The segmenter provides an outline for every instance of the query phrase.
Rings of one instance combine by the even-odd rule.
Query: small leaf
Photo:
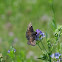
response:
[[[53,30],[55,30],[57,27],[55,20],[53,20],[52,23]]]
[[[46,60],[48,59],[48,58],[47,54],[43,54],[43,56],[39,58],[36,59]]]
[[[46,34],[46,41],[48,37],[47,31]]]

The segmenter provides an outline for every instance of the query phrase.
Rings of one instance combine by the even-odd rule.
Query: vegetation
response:
[[[46,37],[42,40],[43,43],[46,48],[47,52],[48,50],[48,48],[50,44],[46,44],[49,43],[51,40],[51,45],[55,43],[56,40],[57,42],[58,38],[59,37],[57,35],[60,30],[58,29],[60,28],[62,29],[61,27],[62,23],[61,24],[62,20],[62,1],[60,0],[52,0],[54,1],[50,0],[0,0],[0,61],[3,62],[44,62],[42,61],[46,62],[44,60],[40,60],[41,57],[43,57],[43,53],[45,58],[46,57],[44,53],[45,53],[46,53],[44,47],[40,44],[42,43],[39,43],[42,49],[42,50],[37,46],[39,45],[33,46],[31,46],[27,44],[26,33],[27,27],[30,22],[32,22],[33,27],[36,32],[36,29],[40,29],[43,33],[44,32]],[[50,51],[50,55],[52,54],[55,53],[60,52],[58,53],[62,54],[62,41],[61,43],[62,38],[61,38],[62,36],[59,36],[60,37],[59,39],[60,43],[59,41],[53,48],[52,46],[53,50],[52,48],[52,53],[51,53],[51,49]],[[8,53],[8,50],[10,50],[10,53]],[[15,53],[14,50],[14,49],[16,49]],[[61,35],[61,33],[59,34]],[[49,59],[51,59],[50,57]]]

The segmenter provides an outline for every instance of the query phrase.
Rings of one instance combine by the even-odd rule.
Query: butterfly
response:
[[[36,33],[33,29],[32,23],[29,23],[28,28],[27,26],[26,37],[28,41],[27,44],[30,45],[35,46],[36,44],[36,40],[35,39],[37,32]]]

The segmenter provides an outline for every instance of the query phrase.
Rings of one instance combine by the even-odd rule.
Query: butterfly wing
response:
[[[26,33],[26,37],[28,41],[27,43],[30,45],[35,46],[36,42],[35,38],[36,34],[36,33],[33,29],[31,22],[28,26]]]
[[[26,43],[29,45],[35,46],[36,44],[36,40],[33,40],[33,37],[30,37],[29,41]]]
[[[34,32],[31,22],[28,26],[26,33],[26,37],[28,41],[29,39],[29,38],[32,34],[33,30]]]

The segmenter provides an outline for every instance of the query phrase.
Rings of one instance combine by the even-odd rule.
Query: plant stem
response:
[[[55,30],[57,28],[55,20],[55,16],[54,5],[54,0],[52,0],[52,4],[51,5],[53,16],[53,20],[51,21],[53,21],[55,25],[54,26]]]
[[[60,42],[58,40],[58,51],[60,54]],[[58,38],[59,40],[60,34],[59,32]]]
[[[58,42],[58,51],[59,53],[60,45],[59,40]]]
[[[40,50],[42,50],[42,49],[38,43],[37,45],[39,46]]]
[[[48,53],[42,42],[43,41],[40,41],[43,47],[47,53]]]
[[[54,0],[52,0],[52,4],[51,4],[53,15],[53,21],[55,21],[55,16],[54,5],[53,7]]]
[[[51,62],[51,57],[50,56],[51,54],[50,53],[48,54],[49,58],[49,62]]]
[[[40,41],[43,47],[47,53],[49,57],[49,62],[51,62],[51,60],[50,53],[48,53],[45,47],[42,42],[43,41]]]

